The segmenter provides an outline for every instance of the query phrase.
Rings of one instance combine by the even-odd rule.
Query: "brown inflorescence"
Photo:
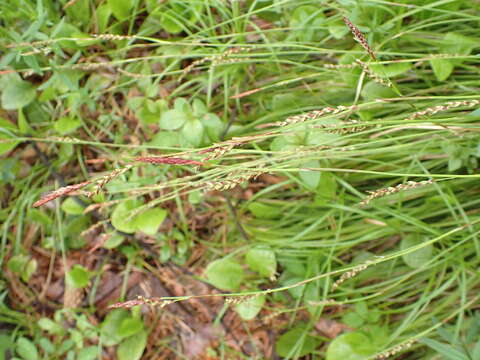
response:
[[[157,298],[146,298],[142,296],[137,296],[137,299],[131,300],[124,302],[115,303],[109,306],[109,308],[130,308],[136,306],[141,305],[160,306],[161,308],[174,302],[176,301],[174,300],[165,300]]]
[[[369,195],[364,199],[360,203],[361,206],[368,205],[371,200],[385,196],[400,192],[400,191],[405,190],[416,188],[422,186],[428,185],[433,183],[433,179],[417,182],[413,181],[409,181],[403,184],[400,184],[394,187],[389,187],[373,191],[369,191]]]
[[[34,207],[38,207],[44,205],[44,204],[62,196],[67,195],[88,185],[92,182],[90,181],[86,181],[81,183],[62,187],[54,191],[52,191],[43,196],[40,200],[36,201],[32,206]]]
[[[128,165],[122,168],[116,169],[108,174],[96,180],[96,185],[94,191],[85,194],[89,197],[96,195],[101,191],[106,184],[116,177],[124,173],[132,168],[132,165]]]
[[[343,20],[345,23],[349,28],[354,36],[354,39],[361,44],[361,45],[368,53],[374,60],[376,60],[376,56],[373,50],[369,45],[366,39],[359,29],[347,18],[343,16]]]
[[[383,352],[376,356],[376,359],[385,359],[398,353],[401,351],[408,349],[415,343],[415,340],[410,340],[402,344],[396,346],[390,350]]]
[[[343,274],[342,275],[332,286],[331,290],[334,291],[344,282],[349,279],[354,277],[359,273],[367,269],[369,266],[373,264],[373,262],[372,261],[368,261],[363,264],[357,266],[351,270]]]
[[[472,107],[480,104],[480,100],[473,99],[475,100],[452,101],[448,102],[443,105],[440,105],[428,108],[424,110],[420,111],[414,113],[409,117],[405,120],[413,120],[426,115],[432,115],[455,108],[463,106],[468,107]]]
[[[228,190],[233,188],[242,183],[250,180],[255,179],[259,176],[265,172],[262,171],[252,171],[252,172],[241,175],[237,177],[228,178],[223,180],[206,182],[205,185],[207,190],[215,190],[219,191]]]
[[[344,111],[351,110],[349,111],[356,109],[357,107],[356,105],[348,106],[343,106],[342,105],[335,107],[326,107],[318,110],[314,110],[303,114],[291,116],[283,121],[277,122],[274,124],[277,126],[285,126],[294,124],[302,122],[309,120],[314,120],[318,119],[327,114],[336,114]]]
[[[335,134],[343,134],[359,132],[367,129],[371,127],[371,125],[363,124],[356,120],[350,120],[344,122],[340,124],[319,124],[311,125],[311,128],[318,128],[323,129],[327,132]],[[345,124],[348,127],[344,127]]]

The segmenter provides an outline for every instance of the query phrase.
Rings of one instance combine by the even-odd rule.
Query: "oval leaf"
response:
[[[168,212],[164,209],[158,208],[153,208],[155,209],[150,209],[138,215],[135,219],[135,225],[138,230],[143,232],[149,235],[154,235],[157,233],[158,229],[165,218]]]
[[[408,253],[402,256],[402,258],[407,265],[412,268],[420,268],[431,259],[433,251],[433,246],[430,244],[416,251]],[[422,237],[415,234],[411,234],[403,238],[399,247],[403,250],[420,244],[423,242]]]
[[[78,288],[83,288],[87,286],[89,282],[90,276],[90,274],[87,269],[80,265],[74,265],[71,270],[67,273],[66,280],[67,284],[69,287]]]
[[[120,231],[127,233],[134,233],[137,227],[134,219],[129,219],[129,217],[132,213],[133,210],[137,207],[137,203],[132,200],[127,200],[117,205],[114,210],[111,216],[111,221],[114,228]]]
[[[161,115],[160,120],[160,127],[161,127],[166,130],[174,130],[179,128],[183,126],[183,125],[187,120],[187,116],[185,113],[178,110],[168,110]]]
[[[2,107],[6,110],[13,110],[21,108],[27,105],[32,102],[35,98],[36,94],[36,89],[30,82],[17,79],[16,80],[9,82],[3,91],[1,98]]]
[[[332,341],[327,350],[326,360],[336,360],[340,359],[345,360],[365,360],[375,353],[375,349],[370,340],[367,336],[360,333],[353,332],[351,333],[343,334]]]
[[[270,277],[275,274],[277,265],[276,261],[275,252],[269,248],[263,247],[257,247],[249,250],[246,255],[246,262],[251,269],[257,272],[261,275],[266,277]]]
[[[279,356],[286,358],[292,358],[292,354],[297,356],[295,358],[304,356],[314,351],[319,344],[317,340],[311,336],[304,333],[307,331],[304,326],[299,326],[285,333],[277,340],[276,345],[276,350]],[[340,357],[335,360],[344,359]]]
[[[117,354],[118,360],[139,360],[141,357],[145,349],[147,341],[147,335],[146,331],[142,331],[128,338],[122,342],[119,346],[117,350]]]
[[[24,337],[20,337],[17,341],[17,346],[16,351],[19,356],[26,360],[37,360],[39,357],[38,351],[36,347],[33,342],[28,339]]]
[[[265,302],[265,295],[261,295],[259,296],[251,297],[245,301],[235,305],[235,310],[243,320],[251,320],[255,318],[261,310]]]
[[[231,260],[225,259],[220,259],[215,261],[214,261],[207,266],[205,273],[209,282],[213,285],[223,290],[230,290],[234,291],[238,289],[243,280],[244,276],[244,272],[242,266],[236,262]]]

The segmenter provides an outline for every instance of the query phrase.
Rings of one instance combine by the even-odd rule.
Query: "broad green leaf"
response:
[[[137,117],[143,122],[147,124],[152,124],[158,122],[160,118],[160,109],[159,105],[155,102],[149,99],[146,99],[143,104],[137,112]]]
[[[353,328],[357,328],[361,327],[364,323],[365,322],[364,320],[358,313],[354,312],[349,312],[342,316],[342,322],[349,326]]]
[[[449,172],[453,172],[460,169],[463,165],[463,162],[461,158],[457,157],[452,157],[448,159],[448,170]]]
[[[65,10],[67,14],[70,18],[75,20],[79,22],[85,26],[89,23],[91,19],[90,10],[90,4],[89,0],[78,0],[70,4]]]
[[[472,351],[472,360],[480,360],[480,340],[478,340],[475,345]]]
[[[285,151],[296,148],[287,141],[287,138],[284,136],[278,136],[271,142],[270,146],[270,150],[278,152],[279,151]]]
[[[111,9],[108,3],[104,3],[100,5],[99,5],[96,10],[96,24],[98,28],[99,33],[102,33],[107,32],[106,31],[108,24],[109,19],[112,13]]]
[[[107,2],[113,15],[119,20],[123,20],[128,17],[134,15],[130,12],[133,8],[134,4],[134,0],[108,0]]]
[[[212,113],[208,113],[204,115],[203,115],[201,119],[202,124],[205,126],[207,134],[212,141],[218,141],[225,127],[223,123],[219,117],[216,114]]]
[[[27,283],[32,275],[36,272],[38,265],[37,260],[32,258],[26,265],[25,269],[24,270],[21,275],[21,279],[25,282]]]
[[[15,80],[8,82],[6,87],[2,90],[1,102],[3,109],[8,110],[12,110],[19,109],[29,104],[35,99],[36,95],[36,89],[30,82],[19,79],[15,79]]]
[[[454,68],[453,64],[450,60],[446,59],[438,58],[437,58],[429,60],[436,78],[439,81],[443,81],[447,79],[451,74]]]
[[[137,229],[149,235],[154,235],[157,233],[158,229],[165,218],[168,212],[164,209],[158,208],[150,209],[144,212],[139,214],[135,219],[135,225]]]
[[[261,310],[265,302],[265,295],[261,295],[259,296],[255,296],[243,301],[235,306],[235,310],[239,315],[242,319],[247,321],[255,318]]]
[[[311,41],[320,37],[322,30],[318,28],[321,27],[323,23],[325,18],[322,7],[315,6],[311,5],[303,5],[296,8],[293,12],[291,16],[289,24],[298,39],[302,41]]]
[[[191,145],[196,147],[200,145],[201,143],[204,132],[204,128],[201,122],[200,121],[195,119],[196,120],[191,120],[187,121],[181,131],[182,135]]]
[[[14,149],[19,143],[18,141],[8,141],[10,142],[0,143],[0,156]],[[0,133],[0,140],[2,140],[11,139],[12,137],[8,135]]]
[[[365,301],[361,301],[356,303],[355,303],[354,307],[356,312],[357,313],[364,318],[366,318],[368,315],[368,307],[366,302]]]
[[[318,204],[323,204],[329,200],[335,199],[336,195],[337,187],[337,183],[335,177],[329,172],[322,172],[319,184],[317,187],[317,191],[315,201]]]
[[[118,330],[120,327],[123,321],[131,316],[129,311],[123,308],[118,309],[114,309],[109,312],[108,313],[100,328],[100,335],[103,346],[111,346],[117,344],[124,338],[118,334]]]
[[[111,217],[111,221],[114,228],[118,230],[129,234],[134,233],[137,227],[136,226],[135,219],[130,219],[132,212],[138,205],[137,201],[131,200],[127,200],[122,202],[116,206],[112,213]]]
[[[194,99],[192,104],[193,114],[197,117],[199,118],[207,114],[208,110],[204,102],[197,98],[195,99]]]
[[[25,115],[23,109],[18,109],[18,125],[20,132],[25,134],[32,133],[33,130],[32,129],[29,124]]]
[[[66,278],[66,282],[69,287],[78,288],[83,288],[87,286],[89,282],[90,276],[90,275],[89,271],[82,266],[77,264],[72,267],[72,269],[67,273]]]
[[[16,345],[16,351],[19,356],[26,360],[35,360],[39,359],[39,356],[38,351],[36,347],[32,341],[24,337],[21,337],[17,340]]]
[[[303,326],[298,326],[288,331],[278,338],[276,345],[276,351],[278,355],[284,358],[288,357],[292,359],[292,355],[296,355],[295,358],[304,356],[314,351],[319,344],[318,340],[306,333],[306,328]],[[342,358],[337,358],[336,360],[340,359],[345,360]]]
[[[70,133],[77,129],[77,128],[81,126],[81,122],[78,118],[70,117],[66,116],[68,117],[62,117],[55,122],[54,125],[55,130],[59,133],[63,135]]]
[[[98,359],[99,353],[99,351],[98,346],[90,346],[80,350],[77,357],[78,360],[93,360]]]
[[[223,290],[227,290],[236,291],[239,287],[243,280],[244,276],[244,272],[242,266],[236,262],[232,260],[226,259],[220,259],[212,262],[208,265],[205,271],[207,278],[210,283],[218,288]]]
[[[83,214],[84,208],[84,207],[75,201],[75,199],[68,197],[62,202],[61,209],[66,213],[70,215],[79,215]]]
[[[433,252],[433,245],[430,244],[421,248],[420,249],[406,254],[401,257],[407,265],[412,268],[419,268],[423,266],[432,258]],[[423,243],[423,237],[419,235],[411,234],[404,237],[401,242],[400,247],[402,251],[409,248]]]
[[[361,95],[367,100],[374,100],[378,99],[391,97],[395,96],[395,92],[390,88],[386,86],[380,84],[373,81],[367,83],[364,87],[361,92]]]
[[[321,174],[320,171],[316,170],[303,170],[298,172],[301,179],[305,184],[307,188],[311,190],[315,190],[318,185],[320,181]],[[306,168],[319,168],[320,164],[318,160],[311,160],[300,165],[302,166],[299,167]]]
[[[43,351],[47,354],[53,354],[55,351],[55,347],[51,341],[47,338],[45,337],[38,340],[38,344]],[[4,360],[2,357],[1,350],[0,351],[0,360]]]
[[[177,132],[169,131],[159,131],[152,139],[149,143],[150,145],[162,147],[173,147],[178,146],[179,140],[179,135]]]
[[[143,330],[144,326],[143,320],[137,317],[130,317],[128,318],[127,318],[122,321],[118,330],[118,335],[125,338],[133,335]]]
[[[397,62],[399,63],[394,63],[386,65],[378,64],[370,64],[369,66],[372,72],[373,72],[380,77],[385,78],[390,78],[404,73],[411,69],[412,64],[408,62]]]
[[[345,37],[349,32],[349,30],[342,21],[335,21],[337,22],[333,22],[328,25],[328,30],[331,35],[336,39],[341,39]]]
[[[8,269],[13,272],[17,274],[21,274],[25,268],[30,258],[26,255],[21,254],[17,254],[17,255],[12,256],[9,260],[7,264]]]
[[[0,130],[8,130],[14,132],[18,130],[16,125],[10,121],[4,118],[0,117]]]
[[[174,130],[179,128],[182,127],[187,120],[188,118],[186,114],[185,113],[175,109],[174,110],[170,110],[163,113],[160,118],[160,127],[166,130]]]
[[[275,274],[277,265],[276,260],[275,252],[269,248],[265,247],[257,247],[249,250],[246,255],[246,262],[251,269],[257,272],[261,275],[266,277],[270,277]]]
[[[139,360],[144,352],[147,342],[147,335],[146,331],[142,331],[124,340],[119,346],[117,350],[117,354],[118,360]]]
[[[172,34],[176,34],[180,32],[184,29],[182,22],[178,19],[174,10],[171,9],[166,11],[161,15],[160,22],[163,29]]]
[[[251,211],[254,216],[261,219],[271,219],[279,217],[282,213],[282,209],[276,206],[270,205],[264,203],[258,202],[253,202],[248,205],[248,210]]]
[[[476,38],[468,37],[454,32],[450,32],[445,35],[443,40],[445,44],[442,47],[442,52],[450,54],[454,54],[469,55],[475,47],[478,47],[478,39]]]
[[[14,344],[12,340],[11,341],[11,336],[6,335],[4,334],[0,334],[0,360],[5,360],[5,354],[7,350],[12,350],[13,353]]]
[[[119,246],[124,242],[125,238],[125,237],[120,234],[113,233],[115,234],[111,234],[103,245],[103,247],[107,249],[111,249],[115,248]]]
[[[48,318],[44,317],[39,320],[37,324],[38,324],[41,329],[46,331],[51,334],[57,335],[61,335],[65,332],[64,327],[60,325]]]
[[[361,333],[351,332],[342,335],[334,339],[330,344],[327,350],[326,360],[367,360],[375,353],[375,349],[369,338]]]

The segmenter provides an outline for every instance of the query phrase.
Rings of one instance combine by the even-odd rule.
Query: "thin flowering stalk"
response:
[[[342,275],[332,286],[331,290],[334,291],[344,282],[349,279],[354,277],[359,273],[365,270],[371,265],[374,263],[372,261],[368,261],[363,264],[362,264],[343,274]]]
[[[323,67],[327,69],[349,69],[357,67],[360,64],[351,63],[353,64],[324,64]]]
[[[354,38],[368,53],[372,58],[373,60],[377,60],[376,56],[373,50],[369,45],[366,39],[359,29],[347,18],[343,16],[343,20],[350,30],[354,36]]]
[[[426,115],[434,115],[440,112],[448,111],[450,109],[464,106],[465,107],[473,107],[480,104],[480,100],[474,99],[475,100],[452,101],[448,102],[443,105],[440,105],[428,108],[424,110],[413,113],[410,117],[405,120],[413,120]]]
[[[388,87],[392,87],[393,86],[392,82],[388,79],[384,79],[379,76],[371,70],[368,64],[358,59],[356,59],[356,63],[359,64],[363,71],[364,72],[375,82],[383,85]]]
[[[129,170],[133,167],[132,165],[128,165],[122,168],[116,169],[110,173],[96,180],[96,185],[94,191],[90,192],[89,192],[85,195],[88,197],[99,194],[99,192],[103,189],[106,184],[116,177],[117,177]]]
[[[124,302],[115,303],[109,306],[109,308],[130,308],[138,305],[142,305],[159,306],[162,308],[172,303],[179,301],[188,299],[189,297],[180,298],[175,300],[166,300],[159,298],[146,298],[142,296],[137,296],[137,299],[131,300]]]
[[[91,181],[86,181],[81,183],[62,187],[54,191],[50,192],[45,195],[39,200],[35,202],[32,206],[35,208],[43,205],[59,197],[67,195],[88,185],[91,184]]]
[[[414,344],[416,340],[410,340],[396,346],[390,350],[382,352],[375,357],[375,359],[385,359],[395,355],[400,352],[408,349]]]
[[[234,148],[239,143],[232,143],[234,142],[224,145],[215,146],[201,151],[200,150],[199,154],[208,154],[204,159],[204,161],[207,161],[216,159],[221,157]]]
[[[198,161],[173,157],[157,157],[151,156],[149,157],[138,157],[134,160],[137,162],[147,163],[154,164],[163,164],[184,165],[203,165],[204,163]]]
[[[225,52],[219,55],[215,55],[210,57],[206,57],[195,61],[185,68],[184,68],[181,76],[179,80],[180,81],[190,72],[196,67],[205,63],[211,60],[212,66],[216,66],[225,63],[229,62],[228,57],[234,54],[236,54],[242,51],[247,52],[253,50],[253,48],[239,47],[235,47],[225,51]]]
[[[205,183],[206,190],[216,190],[218,191],[229,190],[244,182],[248,181],[252,179],[256,179],[259,176],[265,172],[262,171],[252,171],[251,173],[243,174],[237,177],[218,181],[210,181]]]
[[[368,205],[372,200],[389,195],[400,192],[400,191],[407,190],[431,184],[433,183],[433,179],[428,179],[430,180],[420,181],[421,182],[409,181],[404,184],[400,184],[394,187],[390,187],[377,190],[373,191],[369,191],[369,195],[360,202],[360,205],[363,206]]]
[[[359,132],[367,129],[373,126],[369,125],[365,125],[356,120],[350,120],[344,122],[340,124],[317,124],[309,126],[312,128],[317,128],[324,129],[326,132],[336,134],[343,134]],[[347,127],[343,126],[346,125]]]
[[[354,110],[358,107],[354,105],[350,106],[341,106],[334,107],[326,107],[318,110],[314,110],[303,114],[291,116],[284,120],[273,124],[280,127],[295,124],[309,120],[315,120],[320,118],[327,114],[336,114],[345,111],[350,110]]]

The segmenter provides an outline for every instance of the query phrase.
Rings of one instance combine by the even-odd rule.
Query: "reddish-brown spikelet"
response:
[[[366,50],[373,59],[376,60],[376,58],[375,54],[373,50],[369,45],[366,39],[359,29],[347,18],[343,16],[343,20],[345,23],[349,28],[354,36],[355,40],[360,43],[362,47]]]
[[[186,159],[171,157],[139,157],[134,160],[137,162],[149,163],[154,164],[164,164],[185,165],[203,165],[203,163],[198,161]]]
[[[115,303],[109,306],[110,309],[115,308],[130,308],[138,305],[142,305],[146,302],[141,299],[134,299],[136,300],[131,300],[124,302]]]
[[[35,202],[32,206],[34,207],[38,207],[57,198],[68,194],[72,192],[80,189],[86,186],[92,182],[90,181],[86,181],[81,183],[62,187],[54,191],[50,192],[45,195],[39,200]]]

